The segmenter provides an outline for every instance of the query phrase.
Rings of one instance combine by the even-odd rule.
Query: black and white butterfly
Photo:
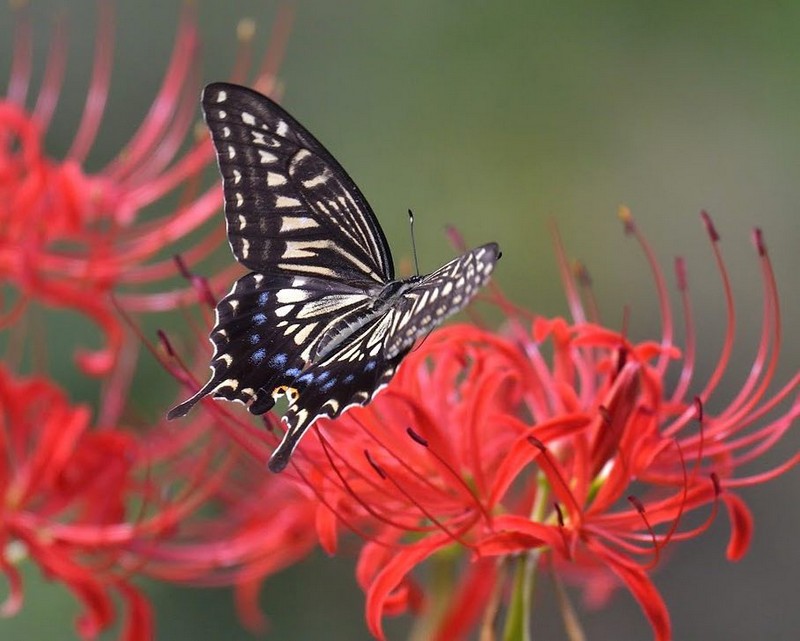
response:
[[[208,84],[202,95],[203,112],[212,137],[223,181],[228,240],[236,260],[253,271],[239,279],[216,307],[216,323],[209,337],[214,347],[211,378],[196,394],[170,411],[167,418],[183,416],[206,395],[244,403],[252,414],[268,412],[283,395],[290,405],[283,418],[288,428],[268,463],[272,472],[283,470],[304,432],[320,417],[336,417],[350,407],[367,404],[388,382],[416,340],[465,306],[489,277],[500,254],[496,243],[485,244],[451,261],[431,274],[395,281],[391,252],[375,215],[356,185],[330,153],[302,126],[270,99],[248,88],[226,83]]]

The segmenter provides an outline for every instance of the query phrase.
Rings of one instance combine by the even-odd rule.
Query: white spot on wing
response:
[[[241,116],[244,123],[252,126],[256,124],[254,116],[248,112],[242,112]]]
[[[223,381],[212,390],[212,393],[219,391],[222,388],[227,387],[231,388],[234,392],[239,386],[239,380],[230,378],[232,379],[227,379]]]
[[[310,179],[302,181],[303,186],[310,189],[317,187],[326,183],[331,175],[327,170],[322,173]]]
[[[267,186],[273,187],[282,185],[286,184],[287,180],[285,176],[279,173],[273,172],[267,172]]]
[[[287,207],[293,207],[300,206],[301,202],[297,199],[289,197],[283,196],[278,196],[275,203],[276,207],[282,208]]]
[[[227,99],[227,92],[223,90],[220,90],[217,95],[216,100],[217,103],[221,103],[226,101]]]
[[[277,268],[287,270],[300,271],[313,274],[325,276],[338,276],[337,272],[328,268],[315,265],[306,265],[294,263],[279,263]]]
[[[313,330],[316,327],[317,323],[311,323],[296,333],[293,339],[296,345],[302,345],[306,340]]]
[[[300,289],[282,289],[277,292],[276,297],[279,303],[285,304],[288,303],[292,303],[304,301],[308,296],[308,292]]]
[[[279,158],[277,156],[265,150],[259,149],[258,151],[261,164],[268,164],[276,162]]]
[[[307,217],[283,216],[281,219],[281,223],[280,232],[294,231],[302,229],[308,229],[318,227],[319,225],[313,218]]]

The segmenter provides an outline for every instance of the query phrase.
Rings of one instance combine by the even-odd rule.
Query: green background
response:
[[[687,259],[698,325],[700,380],[711,371],[720,348],[725,303],[698,212],[708,208],[717,223],[732,276],[739,315],[737,349],[718,399],[734,392],[747,374],[760,330],[761,289],[757,261],[749,238],[752,226],[763,227],[781,291],[786,340],[778,380],[785,380],[800,361],[797,333],[800,310],[797,275],[800,270],[800,2],[422,2],[317,2],[295,2],[296,15],[280,76],[285,86],[284,106],[321,139],[357,181],[381,220],[397,261],[410,255],[406,209],[414,209],[421,269],[431,270],[453,254],[441,230],[454,223],[472,245],[495,239],[505,252],[496,279],[515,300],[544,315],[566,313],[547,221],[558,223],[570,253],[588,264],[607,324],[619,328],[624,305],[631,305],[633,337],[653,336],[660,326],[652,282],[634,242],[624,237],[615,212],[619,203],[627,203],[655,247],[672,285],[671,266],[675,254]],[[768,485],[742,492],[755,512],[756,532],[751,553],[737,565],[723,559],[728,523],[722,515],[707,535],[677,547],[655,575],[672,615],[676,639],[791,639],[800,627],[797,593],[800,485],[796,471]],[[169,56],[177,21],[178,3],[119,2],[111,99],[92,161],[101,164],[127,141],[150,106]],[[353,579],[352,554],[335,558],[317,557],[268,581],[262,596],[275,639],[366,639],[362,599]],[[83,102],[92,56],[96,15],[93,2],[32,2],[37,68],[41,69],[55,14],[64,13],[70,28],[68,82],[47,144],[55,157],[69,146]],[[159,639],[249,639],[234,618],[231,596],[224,591],[176,590],[149,585],[157,610]],[[255,17],[262,50],[278,5],[272,2],[198,2],[204,81],[225,79],[230,69],[239,17]],[[48,585],[29,569],[24,612],[0,625],[0,639],[70,639],[76,608],[60,586]],[[591,639],[647,639],[650,629],[633,600],[621,591],[607,609],[581,615]],[[546,580],[537,605],[535,638],[564,638]],[[8,76],[13,16],[0,9],[0,84]],[[784,460],[798,447],[796,435],[768,457],[772,463]],[[402,624],[391,629],[403,639]]]

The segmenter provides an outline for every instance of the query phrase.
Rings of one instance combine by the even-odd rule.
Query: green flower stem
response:
[[[530,624],[532,617],[533,598],[537,568],[542,551],[539,547],[520,556],[517,561],[513,591],[503,634],[503,641],[531,641]],[[547,508],[550,491],[545,479],[541,473],[538,478],[539,490],[531,514],[531,519],[536,522],[542,522]]]

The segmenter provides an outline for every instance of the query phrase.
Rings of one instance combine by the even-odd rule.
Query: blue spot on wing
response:
[[[308,373],[304,375],[297,379],[299,383],[309,383],[313,381],[314,379],[314,375],[310,373]]]
[[[375,361],[369,361],[365,366],[365,370],[368,372],[374,370],[376,366],[376,365]]]
[[[344,383],[347,384],[351,383],[354,379],[354,375],[350,374],[348,374],[343,380]]]
[[[302,373],[300,369],[296,368],[291,368],[287,370],[286,369],[285,375],[294,378],[298,376]]]
[[[269,292],[263,292],[259,295],[258,300],[258,304],[261,306],[265,306],[269,298]]]
[[[270,360],[270,365],[274,367],[279,368],[283,367],[286,363],[288,359],[287,355],[283,353],[276,353]]]
[[[262,313],[257,313],[259,314],[255,314],[252,318],[254,324],[259,326],[264,324],[267,320],[266,316]]]
[[[321,387],[322,391],[327,392],[336,384],[337,379],[333,378],[328,381]]]
[[[323,382],[328,379],[330,375],[328,371],[324,371],[319,374],[318,378],[319,382]]]
[[[253,353],[250,357],[250,361],[254,364],[258,365],[263,361],[266,356],[266,351],[263,347]]]
[[[261,336],[257,333],[252,333],[248,338],[250,343],[254,345],[258,344],[261,340]]]

